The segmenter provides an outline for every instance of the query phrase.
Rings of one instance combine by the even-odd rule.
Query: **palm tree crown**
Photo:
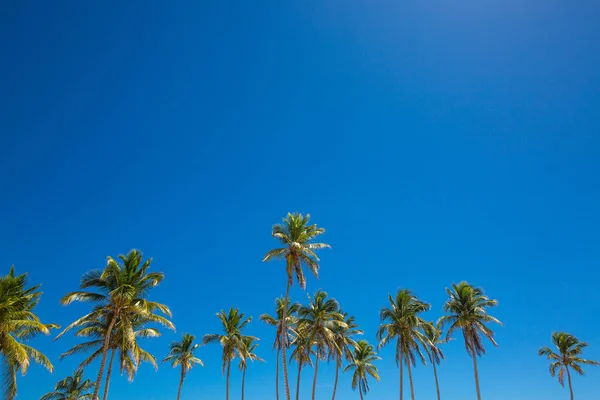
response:
[[[240,370],[247,369],[248,361],[252,362],[256,361],[263,362],[265,361],[257,355],[256,351],[258,344],[259,339],[255,337],[251,336],[243,336],[241,341],[242,345],[240,351],[241,356],[239,366]]]
[[[240,351],[240,359],[239,368],[242,372],[242,376],[241,399],[244,400],[245,386],[245,380],[246,372],[248,365],[248,361],[257,361],[264,362],[264,360],[255,353],[258,343],[255,343],[260,339],[250,336],[243,336],[241,341],[242,345]]]
[[[427,340],[427,345],[425,349],[431,362],[439,365],[445,357],[440,345],[447,343],[446,339],[442,337],[442,331],[439,326],[438,326],[432,322],[430,322],[424,326],[424,333]]]
[[[487,313],[487,309],[493,307],[497,306],[497,301],[489,298],[484,294],[483,289],[475,287],[464,281],[458,284],[453,284],[452,289],[447,288],[446,290],[449,297],[444,306],[444,312],[448,313],[439,319],[438,323],[441,328],[449,325],[445,339],[449,339],[459,328],[462,332],[467,352],[473,359],[475,381],[477,398],[481,400],[477,363],[477,357],[486,353],[482,336],[488,338],[495,347],[497,344],[493,338],[494,332],[485,324],[490,323],[502,324],[501,322]]]
[[[222,373],[224,373],[228,363],[235,358],[236,355],[240,355],[241,350],[243,349],[242,334],[243,329],[252,321],[251,317],[245,318],[244,314],[240,313],[238,309],[231,308],[228,312],[221,310],[217,315],[223,330],[223,334],[208,334],[203,337],[203,344],[219,343],[223,347],[222,358]]]
[[[223,333],[219,334],[208,334],[203,337],[203,344],[218,343],[222,346],[222,373],[226,373],[226,400],[229,400],[229,381],[231,362],[237,355],[241,359],[245,358],[243,337],[243,329],[249,324],[252,319],[251,317],[246,318],[238,309],[232,308],[227,312],[221,309],[217,316],[222,325]]]
[[[310,214],[304,215],[297,213],[288,213],[281,224],[273,225],[272,236],[278,239],[284,247],[273,249],[264,256],[263,262],[279,259],[286,261],[286,271],[287,281],[284,302],[281,332],[287,332],[286,326],[287,322],[287,311],[289,300],[289,290],[293,283],[294,274],[300,286],[304,289],[307,285],[302,266],[307,266],[318,278],[319,259],[315,252],[316,250],[331,247],[326,243],[313,243],[314,239],[325,232],[324,228],[319,228],[314,224],[309,226]],[[288,378],[286,353],[288,336],[284,334],[280,339],[284,343],[281,347],[285,392],[287,400],[291,400]]]
[[[42,294],[39,290],[40,285],[27,288],[27,274],[15,275],[14,265],[7,275],[0,278],[0,349],[5,365],[5,370],[3,374],[4,398],[11,400],[16,396],[17,392],[16,376],[19,369],[25,375],[32,360],[42,365],[52,372],[53,367],[49,359],[40,352],[24,342],[41,333],[48,335],[53,327],[57,329],[58,325],[42,323],[33,310],[38,303]]]
[[[80,286],[82,290],[69,293],[60,301],[64,306],[76,301],[87,301],[95,303],[91,312],[73,322],[59,334],[57,339],[73,328],[82,326],[90,321],[108,317],[108,326],[103,338],[104,342],[98,375],[95,384],[93,398],[97,399],[107,355],[111,345],[111,338],[115,325],[119,324],[123,332],[121,350],[126,353],[133,352],[135,364],[139,364],[138,353],[134,352],[135,347],[134,320],[141,318],[149,322],[158,323],[174,330],[174,325],[167,317],[171,317],[171,312],[167,306],[147,299],[148,293],[164,279],[164,274],[156,272],[148,272],[152,259],[147,259],[144,263],[142,253],[134,249],[126,255],[120,255],[115,259],[109,256],[104,270],[94,270],[85,274],[82,278]],[[85,290],[91,288],[97,291]]]
[[[316,384],[318,372],[319,361],[326,359],[327,355],[333,351],[337,346],[335,340],[334,331],[338,326],[347,327],[343,316],[339,311],[339,303],[334,299],[327,299],[327,292],[317,291],[312,299],[311,298],[308,305],[300,307],[298,313],[298,331],[305,335],[310,343],[314,344],[315,350],[315,368],[313,380],[312,398],[315,399]]]
[[[475,355],[479,356],[486,353],[482,339],[482,335],[490,340],[493,345],[498,346],[493,337],[493,331],[486,326],[486,323],[494,323],[501,324],[501,322],[487,313],[487,308],[496,307],[498,302],[486,296],[481,288],[476,288],[465,282],[453,285],[452,289],[446,289],[449,298],[444,305],[444,310],[448,315],[442,316],[439,321],[441,328],[449,325],[445,339],[449,339],[458,329],[462,330],[467,350],[470,355]]]
[[[315,354],[313,349],[314,343],[310,341],[306,333],[300,330],[291,343],[293,349],[290,357],[290,361],[293,360],[297,363],[300,369],[306,366],[314,367],[311,356]]]
[[[293,326],[296,322],[295,314],[296,314],[300,306],[298,303],[294,303],[288,304],[286,315],[286,324],[283,324],[283,319],[285,303],[285,298],[277,298],[275,301],[275,315],[264,314],[260,315],[259,319],[268,325],[274,326],[276,330],[276,334],[273,346],[273,349],[280,350],[283,342],[289,343],[294,332],[293,330]],[[287,332],[287,339],[283,340],[282,341],[284,325]]]
[[[388,295],[389,307],[382,308],[380,312],[380,318],[382,322],[378,330],[377,335],[380,341],[378,348],[384,347],[393,339],[398,339],[398,345],[396,353],[396,363],[409,362],[414,365],[415,363],[415,352],[422,359],[424,358],[420,350],[419,345],[425,343],[424,337],[419,330],[427,324],[420,314],[429,310],[431,305],[420,300],[408,289],[404,289],[398,291],[395,297]],[[400,350],[404,355],[405,359],[400,359]]]
[[[284,247],[278,248],[271,250],[264,256],[263,261],[269,261],[279,259],[286,260],[286,268],[289,285],[293,284],[292,277],[295,275],[300,286],[304,289],[306,286],[306,281],[302,267],[304,265],[308,267],[315,276],[318,276],[319,267],[318,263],[319,259],[315,252],[315,250],[331,247],[327,244],[323,243],[313,243],[314,238],[326,232],[323,228],[318,228],[316,224],[309,225],[310,218],[309,214],[303,215],[299,213],[288,213],[284,219],[282,224],[277,224],[273,226],[272,236],[278,239]]]
[[[327,355],[327,350],[333,350],[336,346],[334,339],[334,330],[339,327],[347,327],[343,316],[339,311],[339,304],[334,298],[327,298],[327,293],[319,290],[315,294],[310,300],[308,306],[301,305],[298,311],[298,330],[303,332],[311,342],[315,344],[317,355],[317,359],[325,359]]]
[[[118,322],[114,324],[109,345],[110,349],[119,353],[119,362],[120,372],[126,374],[130,382],[133,381],[135,375],[139,367],[140,362],[148,362],[153,365],[156,370],[158,367],[155,357],[150,353],[140,347],[138,340],[144,338],[160,337],[160,333],[157,329],[145,326],[149,323],[141,317],[136,317],[130,322],[133,329],[133,338],[126,338],[127,332],[124,331],[122,322]],[[96,319],[82,321],[82,323],[75,328],[75,336],[80,337],[87,337],[93,339],[86,342],[80,343],[71,348],[60,356],[61,360],[66,357],[80,353],[91,351],[91,354],[80,363],[78,369],[82,369],[87,367],[102,355],[103,351],[105,335],[110,324],[111,316],[103,316]]]
[[[547,347],[539,349],[539,356],[546,356],[551,362],[549,370],[552,377],[556,376],[558,371],[558,381],[564,387],[564,377],[566,372],[568,377],[571,394],[572,399],[573,395],[569,369],[572,369],[580,375],[584,375],[584,371],[580,365],[600,365],[600,363],[592,360],[588,360],[581,357],[582,351],[589,345],[585,342],[580,342],[579,339],[572,335],[564,332],[554,332],[552,335],[552,341],[558,351],[558,353]]]
[[[357,343],[352,336],[362,335],[363,331],[358,328],[358,324],[355,323],[355,319],[353,316],[349,316],[341,310],[337,310],[342,317],[343,324],[336,323],[333,327],[332,332],[333,333],[332,342],[333,346],[330,346],[330,358],[341,362],[342,358],[348,361],[352,359],[353,355],[353,351],[357,345]]]
[[[355,348],[349,365],[345,367],[344,372],[351,371],[353,370],[352,383],[352,389],[354,390],[358,389],[361,399],[370,390],[368,382],[369,375],[379,382],[380,379],[377,368],[373,363],[381,358],[377,356],[373,346],[369,344],[366,340],[360,340]]]
[[[412,399],[414,400],[414,391],[412,378],[411,365],[416,366],[416,355],[423,363],[425,360],[420,348],[426,344],[426,339],[421,331],[427,323],[419,314],[430,310],[430,304],[420,300],[409,289],[403,289],[398,291],[395,297],[388,295],[389,307],[382,308],[380,312],[380,318],[382,322],[377,332],[377,336],[380,341],[378,348],[381,348],[396,338],[396,348],[395,357],[400,370],[400,399],[403,399],[403,363],[406,364],[408,372]]]
[[[92,399],[92,393],[89,392],[93,388],[93,384],[90,379],[83,380],[83,370],[78,370],[73,376],[69,376],[58,382],[55,386],[54,391],[43,396],[40,400],[88,400]]]
[[[279,353],[281,352],[283,343],[286,343],[286,347],[288,347],[291,340],[291,337],[294,333],[293,326],[296,322],[295,314],[298,310],[299,304],[296,303],[290,304],[283,298],[277,298],[275,301],[275,317],[268,314],[263,314],[260,316],[260,320],[271,326],[274,326],[276,330],[276,334],[273,346],[273,348],[277,350],[276,363],[276,375],[275,379],[276,393],[276,400],[279,400]],[[285,329],[286,333],[284,336],[284,330]],[[284,324],[284,318],[286,319]]]
[[[337,324],[332,328],[333,335],[332,340],[332,344],[329,348],[329,355],[330,359],[334,360],[336,364],[336,370],[332,397],[334,400],[337,392],[337,387],[339,371],[341,369],[343,360],[351,361],[353,356],[353,349],[357,347],[357,343],[352,336],[358,335],[362,335],[363,331],[359,330],[353,316],[349,316],[341,310],[337,311],[342,315],[343,324]]]
[[[184,333],[180,341],[175,341],[171,343],[169,352],[165,359],[161,362],[170,362],[173,368],[180,366],[186,373],[192,369],[195,363],[204,366],[204,365],[201,359],[194,356],[194,351],[200,347],[200,344],[194,342],[195,336],[188,333]]]
[[[177,400],[179,400],[184,380],[188,372],[193,368],[194,364],[198,364],[204,366],[203,362],[199,358],[195,357],[194,352],[201,344],[194,344],[195,336],[185,333],[182,337],[181,341],[172,342],[169,353],[163,362],[170,362],[173,368],[180,367],[181,369],[181,373],[177,396]]]

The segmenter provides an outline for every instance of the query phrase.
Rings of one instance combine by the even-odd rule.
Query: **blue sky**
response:
[[[513,398],[565,399],[569,394],[547,373],[547,363],[535,354],[555,330],[566,330],[591,343],[586,356],[600,360],[600,337],[595,300],[598,287],[600,205],[600,50],[599,5],[593,1],[443,1],[347,1],[173,2],[14,2],[1,6],[2,78],[0,156],[0,260],[6,272],[11,264],[45,289],[38,313],[46,321],[66,325],[88,309],[83,305],[60,307],[59,297],[76,288],[82,272],[103,266],[106,258],[139,247],[167,277],[152,298],[170,304],[178,330],[146,344],[158,358],[165,356],[169,343],[187,331],[199,336],[219,330],[215,312],[233,305],[256,318],[247,331],[262,338],[259,354],[269,362],[252,365],[247,376],[247,400],[273,398],[274,357],[270,349],[274,333],[258,321],[259,314],[272,311],[273,299],[285,292],[283,265],[261,263],[262,255],[275,245],[269,228],[289,211],[310,212],[333,249],[322,253],[321,280],[308,279],[308,292],[323,288],[357,318],[367,339],[374,342],[379,310],[389,293],[406,286],[433,305],[429,319],[439,318],[447,285],[464,279],[481,286],[501,303],[494,313],[505,325],[496,329],[499,345],[480,361],[481,388],[486,400]],[[132,385],[119,375],[112,380],[111,399],[169,400],[174,397],[179,373],[164,364],[157,373],[144,364]],[[56,362],[53,376],[37,366],[19,380],[19,399],[36,399],[74,369],[80,358],[58,362],[58,355],[76,342],[72,339],[38,338],[33,343]],[[439,368],[442,395],[447,399],[475,398],[472,365],[460,341],[446,345],[447,362]],[[182,400],[225,398],[218,347],[204,347],[199,352],[207,367],[194,370],[185,382]],[[391,349],[384,349],[379,366],[383,382],[373,385],[368,399],[397,399],[398,375]],[[597,393],[600,369],[588,368],[587,378],[573,378],[577,397],[590,399]],[[417,399],[435,398],[431,368],[419,366],[414,373]],[[325,367],[319,377],[318,398],[330,397],[334,369]],[[351,391],[349,376],[342,376],[338,399],[359,398]],[[232,375],[232,399],[239,396],[240,375]],[[311,371],[306,371],[302,391],[308,399]],[[307,295],[295,287],[293,298],[304,301]]]

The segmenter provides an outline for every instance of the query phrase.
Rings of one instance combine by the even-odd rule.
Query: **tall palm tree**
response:
[[[581,365],[600,365],[598,362],[581,358],[581,352],[589,345],[585,342],[580,342],[579,339],[572,335],[564,332],[554,332],[552,335],[552,341],[558,351],[557,353],[547,347],[539,349],[539,356],[546,356],[548,360],[552,361],[549,370],[552,377],[556,376],[558,370],[558,381],[564,387],[564,375],[567,374],[571,400],[574,399],[572,384],[571,379],[570,368],[582,376],[584,372]]]
[[[444,358],[444,354],[439,345],[446,343],[446,340],[442,338],[442,330],[432,322],[430,323],[424,326],[424,333],[427,341],[425,349],[429,359],[433,367],[434,376],[436,387],[437,396],[438,400],[441,400],[439,384],[437,374],[436,365],[439,365]]]
[[[231,361],[237,356],[243,358],[242,348],[243,350],[243,330],[251,321],[251,317],[245,318],[243,313],[240,313],[238,309],[231,308],[227,313],[223,310],[216,314],[222,326],[223,333],[219,334],[208,334],[203,337],[203,344],[219,343],[222,347],[222,373],[226,373],[226,400],[229,400],[229,384]]]
[[[17,385],[16,381],[17,373],[20,369],[22,375],[26,373],[32,360],[37,363],[42,365],[52,372],[53,366],[47,357],[37,350],[25,343],[30,339],[41,333],[48,335],[51,329],[59,327],[57,325],[42,323],[33,310],[38,303],[42,294],[39,290],[40,284],[27,289],[27,274],[15,275],[14,265],[6,276],[0,277],[0,349],[5,367],[3,375],[4,399],[11,400],[17,395]]]
[[[493,337],[494,333],[491,329],[487,327],[486,323],[496,323],[501,325],[500,321],[488,314],[487,309],[493,307],[497,306],[497,301],[486,296],[482,288],[475,287],[464,281],[460,283],[452,285],[452,289],[446,287],[446,291],[449,297],[444,306],[444,310],[448,315],[442,316],[438,322],[441,328],[449,325],[445,339],[449,339],[459,328],[462,332],[467,352],[473,359],[474,373],[477,397],[478,400],[481,400],[477,363],[477,357],[486,353],[483,343],[483,336],[489,339],[494,346],[498,346]]]
[[[319,363],[320,360],[324,360],[332,348],[336,348],[337,346],[334,340],[334,330],[339,327],[347,327],[343,316],[339,311],[339,305],[335,299],[327,299],[327,293],[319,290],[310,301],[308,305],[300,307],[298,313],[299,318],[298,323],[298,330],[303,331],[307,338],[315,346],[315,363],[312,392],[312,400],[315,400],[315,394]]]
[[[263,314],[260,316],[260,320],[271,326],[274,326],[276,330],[276,336],[273,347],[277,351],[276,360],[276,374],[275,378],[276,390],[276,400],[279,400],[279,358],[282,347],[282,343],[287,343],[289,347],[290,338],[289,338],[293,331],[293,326],[295,322],[295,314],[300,306],[297,303],[289,304],[285,313],[287,319],[285,326],[282,322],[284,313],[285,301],[282,297],[275,300],[275,317],[268,314]],[[287,331],[287,340],[282,340],[284,327]]]
[[[160,337],[160,333],[157,329],[146,327],[147,321],[138,316],[131,321],[134,332],[133,340],[127,337],[121,322],[115,323],[111,334],[110,347],[110,354],[105,382],[103,400],[107,399],[115,354],[119,353],[119,364],[121,373],[125,372],[130,382],[132,382],[141,362],[150,362],[156,370],[158,366],[154,356],[139,346],[138,340],[144,338]],[[75,337],[87,337],[93,339],[76,345],[60,356],[61,360],[68,356],[92,351],[79,365],[79,370],[87,367],[95,360],[103,354],[104,340],[112,315],[102,316],[95,319],[87,320],[78,325],[75,332]]]
[[[298,370],[296,392],[296,400],[299,400],[300,383],[302,368],[307,365],[313,367],[311,356],[315,354],[313,350],[313,344],[303,330],[296,329],[296,334],[290,345],[293,349],[290,357],[290,361],[293,360],[298,364]]]
[[[339,313],[342,314],[345,324],[335,325],[332,330],[333,334],[332,340],[334,345],[330,347],[330,358],[334,359],[336,364],[336,370],[333,391],[332,400],[335,400],[340,369],[341,369],[343,360],[351,361],[353,357],[353,350],[357,347],[357,343],[352,336],[364,334],[358,329],[358,325],[354,321],[354,317],[348,315],[339,310]]]
[[[256,361],[264,362],[264,360],[256,355],[255,351],[258,346],[257,339],[251,336],[242,336],[242,345],[240,351],[240,361],[239,368],[242,372],[241,400],[244,400],[245,384],[245,379],[248,362],[249,361],[253,362]]]
[[[419,314],[430,310],[430,305],[419,299],[409,289],[403,289],[398,291],[395,297],[388,295],[389,307],[380,309],[380,318],[382,322],[378,330],[377,336],[380,341],[378,348],[382,348],[395,338],[396,340],[396,361],[399,366],[400,374],[400,400],[403,400],[403,363],[406,364],[409,377],[411,396],[412,400],[414,400],[414,390],[412,378],[411,366],[416,366],[416,355],[422,362],[426,362],[420,349],[426,342],[425,336],[419,331],[426,325],[426,321]]]
[[[380,379],[377,368],[373,363],[381,358],[377,356],[372,345],[371,345],[365,340],[360,340],[354,350],[352,358],[349,365],[345,368],[343,372],[354,370],[352,381],[352,389],[355,390],[358,388],[361,400],[363,400],[363,396],[369,391],[368,376],[373,377],[378,383]]]
[[[92,393],[89,392],[93,389],[93,384],[90,379],[83,380],[83,370],[77,370],[73,376],[69,376],[58,382],[55,386],[54,391],[42,396],[41,400],[88,400],[92,399]]]
[[[325,248],[331,248],[327,243],[313,243],[314,239],[326,231],[322,228],[318,228],[316,224],[310,225],[310,214],[303,215],[299,213],[288,213],[281,224],[274,225],[272,229],[272,236],[279,240],[283,247],[271,250],[263,257],[263,262],[274,260],[285,260],[287,280],[286,289],[284,300],[285,304],[284,309],[282,332],[286,332],[287,317],[286,313],[289,302],[289,294],[290,288],[293,284],[293,275],[303,290],[306,286],[306,281],[302,266],[307,266],[316,277],[318,277],[319,259],[314,251]],[[284,343],[281,350],[286,400],[291,400],[288,377],[286,349],[288,344]]]
[[[170,362],[173,368],[180,366],[181,368],[181,373],[177,396],[177,400],[180,400],[181,389],[185,378],[188,372],[193,368],[194,364],[204,365],[201,359],[195,357],[194,352],[201,344],[194,344],[195,336],[188,333],[184,333],[181,340],[172,342],[170,346],[170,350],[167,356],[162,362]]]
[[[82,290],[69,293],[60,300],[63,305],[68,305],[75,301],[87,301],[95,303],[92,311],[69,325],[57,338],[62,336],[68,331],[91,320],[105,316],[110,316],[104,340],[100,364],[93,395],[93,400],[97,400],[108,353],[110,349],[111,337],[115,324],[120,323],[125,333],[123,337],[128,350],[134,347],[133,320],[140,317],[152,322],[158,323],[174,330],[174,324],[166,317],[171,317],[171,312],[167,306],[147,299],[148,293],[164,279],[164,274],[156,272],[148,272],[152,259],[143,260],[142,253],[137,250],[132,250],[126,255],[119,255],[116,260],[109,256],[104,270],[94,270],[87,273],[82,277],[80,286]],[[97,291],[84,290],[91,288]]]

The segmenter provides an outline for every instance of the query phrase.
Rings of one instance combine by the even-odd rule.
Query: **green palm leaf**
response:
[[[51,329],[56,328],[58,325],[41,323],[39,318],[33,311],[42,294],[39,290],[39,285],[27,288],[27,274],[15,275],[14,265],[6,276],[0,277],[0,352],[3,356],[4,368],[3,379],[4,399],[11,400],[17,395],[17,372],[26,373],[32,361],[43,366],[52,371],[53,367],[49,359],[40,352],[26,343],[29,340],[40,334],[49,334]]]

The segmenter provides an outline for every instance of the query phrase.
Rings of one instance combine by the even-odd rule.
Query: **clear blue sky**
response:
[[[548,345],[552,330],[566,330],[591,343],[587,356],[600,360],[600,334],[597,304],[600,231],[600,26],[598,1],[521,0],[405,1],[347,1],[171,2],[5,2],[0,13],[1,62],[0,257],[5,273],[12,263],[45,290],[37,313],[46,321],[65,325],[89,309],[85,306],[60,307],[59,297],[77,288],[82,272],[103,266],[106,257],[138,248],[154,258],[153,268],[167,274],[152,298],[170,304],[178,330],[146,344],[161,359],[172,341],[188,330],[198,336],[218,330],[215,312],[234,305],[253,317],[272,310],[273,299],[285,291],[283,265],[260,263],[264,253],[275,245],[269,230],[288,211],[309,212],[328,231],[324,238],[334,249],[322,253],[321,279],[308,279],[308,290],[325,289],[355,316],[372,342],[387,294],[405,286],[432,303],[431,320],[440,315],[447,285],[464,279],[481,286],[501,303],[494,313],[506,325],[496,328],[499,345],[480,361],[481,386],[485,400],[526,399],[565,400],[569,394],[547,372],[547,362],[536,355],[538,347]],[[132,384],[116,375],[110,399],[173,400],[179,374],[163,364],[158,373],[145,364]],[[19,381],[20,399],[36,399],[73,370],[80,358],[59,362],[57,356],[76,342],[72,339],[39,338],[33,342],[56,362],[53,376],[37,366]],[[446,345],[447,362],[438,369],[445,399],[475,399],[472,366],[461,342]],[[194,370],[184,384],[183,400],[224,398],[224,379],[220,374],[220,349],[215,346],[199,350],[207,368]],[[274,357],[270,349],[274,333],[257,320],[247,330],[263,339],[259,352],[269,363],[252,365],[248,373],[247,400],[273,398]],[[373,384],[368,399],[397,399],[398,375],[391,348],[382,351],[381,384]],[[587,378],[574,377],[575,394],[584,400],[596,396],[600,369],[589,368]],[[419,366],[414,373],[417,398],[432,399],[435,395],[431,369]],[[334,370],[324,367],[317,386],[320,400],[330,396]],[[338,399],[354,399],[348,376],[342,376]],[[232,398],[238,398],[240,375],[232,374]],[[306,371],[302,391],[307,399],[311,371]],[[306,295],[295,287],[293,297],[303,301]]]

